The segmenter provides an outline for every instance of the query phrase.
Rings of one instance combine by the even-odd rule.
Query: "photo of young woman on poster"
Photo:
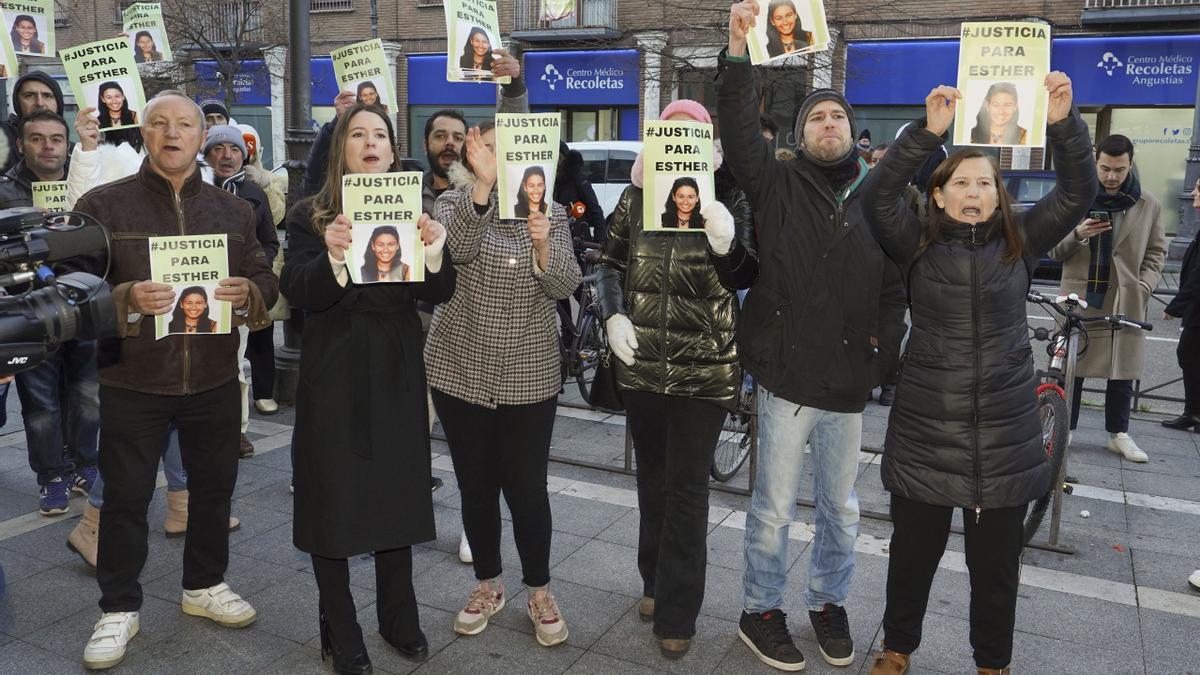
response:
[[[174,334],[217,333],[218,322],[210,318],[209,310],[208,294],[204,286],[192,286],[184,289],[180,294],[179,300],[173,312],[168,327],[169,333]]]
[[[402,260],[403,249],[398,228],[390,224],[374,228],[363,255],[363,264],[360,270],[363,283],[395,281],[411,281],[410,266]]]
[[[990,86],[977,114],[976,123],[971,132],[971,140],[972,144],[997,145],[1027,145],[1028,130],[1019,125],[1020,112],[1018,92],[1015,84],[1011,82],[996,82]]]
[[[134,58],[136,63],[143,63],[163,61],[163,54],[157,50],[156,41],[151,32],[146,30],[136,32],[133,42]]]
[[[661,218],[661,227],[666,228],[689,229],[704,230],[704,221],[700,214],[701,209],[699,184],[693,177],[681,177],[674,180],[667,198]]]
[[[476,26],[471,28],[463,45],[463,51],[458,64],[463,71],[464,79],[492,79],[492,46],[490,38],[483,28]]]
[[[532,212],[539,212],[547,215],[549,211],[545,198],[546,192],[546,176],[543,167],[538,165],[528,166],[524,171],[517,191],[514,212],[515,217],[521,219],[527,219]]]
[[[136,125],[138,121],[138,116],[136,111],[130,109],[129,102],[121,85],[116,81],[109,81],[101,84],[97,91],[97,108],[99,116],[99,125],[101,129],[126,125]]]
[[[45,54],[45,44],[39,41],[40,31],[33,16],[26,14],[16,15],[10,31],[11,40],[15,51],[20,53]]]
[[[767,21],[766,31],[768,39],[767,50],[769,57],[774,57],[808,48],[812,41],[812,32],[803,30],[797,10],[792,0],[771,0],[768,6],[766,17]]]
[[[356,102],[366,105],[379,105],[384,111],[388,111],[388,107],[385,100],[382,99],[374,82],[370,80],[361,81],[357,86]]]

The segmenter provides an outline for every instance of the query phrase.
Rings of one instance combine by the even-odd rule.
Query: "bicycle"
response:
[[[737,473],[752,453],[757,453],[758,426],[755,389],[752,382],[747,386],[740,387],[737,405],[730,413],[721,434],[710,469],[710,474],[713,479],[720,482],[727,482]],[[732,428],[728,425],[731,420]]]
[[[1072,486],[1065,481],[1066,457],[1069,444],[1070,401],[1073,393],[1077,357],[1081,354],[1079,344],[1087,336],[1085,324],[1105,322],[1115,331],[1125,327],[1149,331],[1153,329],[1151,324],[1134,320],[1121,315],[1086,317],[1079,313],[1089,305],[1076,294],[1064,296],[1047,296],[1032,290],[1027,295],[1027,300],[1045,307],[1062,317],[1056,320],[1057,329],[1052,335],[1046,327],[1033,328],[1033,338],[1047,343],[1048,369],[1037,373],[1037,403],[1042,426],[1042,440],[1053,478],[1051,486],[1045,495],[1036,499],[1024,523],[1024,538],[1027,545],[1039,529],[1048,507],[1053,504],[1049,540],[1050,546],[1057,546],[1061,502],[1060,493],[1073,494]]]
[[[562,357],[563,380],[575,379],[579,391],[585,403],[589,402],[589,396],[596,369],[602,358],[610,358],[602,319],[596,298],[595,285],[600,275],[593,271],[603,245],[578,238],[574,238],[575,251],[581,263],[583,274],[578,300],[579,308],[578,316],[571,325],[573,333],[569,341],[563,340]]]

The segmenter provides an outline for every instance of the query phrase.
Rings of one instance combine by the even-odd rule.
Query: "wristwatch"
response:
[[[238,308],[233,310],[233,312],[236,316],[243,317],[248,316],[249,312],[249,307]]]

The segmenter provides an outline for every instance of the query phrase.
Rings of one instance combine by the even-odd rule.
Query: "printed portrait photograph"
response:
[[[14,50],[17,54],[42,55],[46,54],[46,37],[47,33],[46,20],[43,15],[23,14],[14,14],[6,11],[5,16],[10,22],[8,27]]]
[[[167,334],[215,334],[228,333],[230,328],[221,325],[220,321],[222,313],[219,302],[213,299],[217,284],[174,287],[177,297],[175,306],[167,317]]]
[[[457,27],[456,43],[458,47],[457,52],[450,57],[457,56],[459,68],[464,79],[475,80],[493,80],[492,68],[493,58],[492,51],[502,46],[498,36],[492,35],[482,27],[466,23],[459,23]]]
[[[134,55],[134,59],[137,64],[163,61],[164,57],[161,45],[163,44],[159,29],[142,29],[134,32],[130,37],[130,45]]]
[[[366,105],[377,105],[389,112],[392,106],[386,84],[383,80],[366,79],[350,83],[344,89],[356,92],[356,102]]]
[[[653,202],[658,210],[659,216],[653,223],[649,222],[644,223],[644,230],[672,231],[676,232],[690,230],[703,232],[704,222],[701,213],[706,199],[710,199],[713,193],[712,178],[705,175],[698,176],[679,174],[659,174],[654,177]]]
[[[507,185],[513,197],[513,213],[501,216],[506,218],[527,219],[532,212],[550,213],[550,204],[553,200],[553,170],[548,172],[544,165],[512,164],[504,167]]]
[[[963,96],[963,102],[959,105],[957,114],[965,116],[963,120],[970,129],[970,144],[977,145],[1017,146],[1029,144],[1029,131],[1033,125],[1035,95],[1038,84],[1031,80],[1003,81],[971,80]]]
[[[812,45],[814,40],[813,25],[814,19],[811,15],[809,3],[804,0],[770,0],[759,3],[762,14],[758,18],[755,28],[766,47],[768,58],[779,57],[805,49]]]
[[[353,265],[358,273],[358,282],[365,284],[391,282],[410,282],[423,280],[423,260],[417,260],[422,251],[415,224],[355,224],[352,229],[352,249],[347,261],[348,265]]]
[[[138,90],[132,77],[125,76],[109,80],[84,83],[86,106],[96,107],[100,129],[134,126],[140,123],[139,115],[141,106]]]

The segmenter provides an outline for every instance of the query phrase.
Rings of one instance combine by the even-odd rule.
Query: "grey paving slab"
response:
[[[1139,508],[1128,510],[1130,532],[1138,535],[1177,539],[1195,544],[1195,550],[1200,554],[1200,518],[1194,515],[1173,512]]]
[[[257,507],[276,511],[290,516],[294,511],[294,498],[289,489],[289,481],[276,482],[255,491],[243,493],[235,499],[236,503],[252,505]]]
[[[289,514],[259,505],[258,503],[235,499],[231,505],[231,515],[239,519],[240,526],[237,530],[230,533],[230,545],[234,546],[243,541],[247,541],[277,528],[292,523]]]
[[[48,673],[75,672],[81,670],[82,646],[78,656],[74,659],[50,652],[23,641],[14,640],[0,646],[0,665],[13,668],[4,672]]]
[[[36,480],[36,474],[26,465],[11,469],[0,474],[0,488],[23,496],[28,500],[31,496],[33,500],[29,511],[35,510],[38,505],[37,497],[40,493],[40,488]]]
[[[32,479],[32,470],[29,469],[27,449],[22,442],[19,446],[10,442],[7,433],[4,437],[0,437],[4,444],[0,446],[0,473],[6,472],[18,469],[24,469],[30,472],[30,476]]]
[[[1152,452],[1144,447],[1148,454],[1149,461],[1145,463],[1126,463],[1123,468],[1127,472],[1135,472],[1141,474],[1156,474],[1164,476],[1187,476],[1193,478],[1200,478],[1200,456],[1195,453],[1184,455],[1178,455],[1159,452]]]
[[[245,598],[251,599],[257,594],[300,572],[291,568],[270,563],[233,552],[229,554],[229,563],[224,578],[231,588]],[[182,583],[182,567],[148,582],[143,581],[144,593],[178,605],[181,601]]]
[[[257,536],[240,541],[235,544],[231,542],[231,551],[242,555],[298,570],[310,568],[310,556],[296,549],[292,540],[292,524],[289,522]]]
[[[1017,628],[1028,633],[1061,640],[1088,647],[1140,652],[1141,647],[1138,631],[1129,629],[1138,623],[1138,608],[1107,601],[1069,595],[1037,588],[1022,587],[1019,592],[1017,606]]]
[[[1,633],[0,634],[0,646],[7,644],[15,640],[17,638]]]
[[[604,503],[553,493],[549,497],[553,518],[553,527],[556,532],[563,532],[590,538],[602,531],[630,511],[627,507]]]
[[[296,648],[297,644],[251,626],[239,629],[223,628],[206,619],[189,616],[185,629],[155,643],[145,650],[127,657],[119,672],[148,673],[162,672],[165,664],[177,664],[194,673],[232,673],[255,672],[268,667]]]
[[[945,673],[963,673],[976,672],[972,649],[969,643],[969,622],[965,619],[930,611],[926,615],[923,624],[921,645],[913,655],[912,659],[915,666]]]
[[[18,638],[22,638],[86,607],[94,607],[99,598],[99,592],[93,576],[63,567],[56,567],[9,584],[0,606],[0,626],[4,632]]]
[[[1146,609],[1140,609],[1140,628],[1142,637],[1145,673],[1193,673],[1200,672],[1200,666],[1197,659],[1196,636],[1200,634],[1200,618],[1173,615]]]
[[[599,540],[637,549],[639,538],[640,514],[636,509],[631,509],[601,532],[597,533],[594,538]]]
[[[1028,565],[1126,583],[1133,583],[1134,578],[1130,552],[1132,544],[1128,535],[1114,531],[1106,532],[1079,527],[1064,527],[1059,540],[1073,547],[1077,553],[1069,555],[1030,548],[1026,548],[1023,555],[1023,562]]]
[[[1200,475],[1196,472],[1200,467],[1200,460],[1192,460],[1195,466],[1167,475],[1136,470],[1128,467],[1123,471],[1123,481],[1127,491],[1191,501],[1200,501]]]
[[[357,617],[364,636],[364,642],[375,669],[388,673],[402,674],[411,672],[423,665],[405,658],[383,639],[378,630],[378,622],[375,606],[360,609]],[[430,657],[434,656],[460,637],[452,630],[454,615],[448,612],[425,606],[418,607],[421,628],[429,644]]]
[[[1200,559],[1187,556],[1178,556],[1150,551],[1138,548],[1132,551],[1135,577],[1139,586],[1184,593],[1194,593],[1187,582],[1188,575],[1200,567]]]
[[[0,520],[5,520],[27,514],[38,510],[39,506],[36,489],[32,494],[5,489],[0,486]]]
[[[705,673],[714,672],[736,640],[736,624],[701,614],[697,621],[695,636],[692,640],[691,649],[683,658],[673,661],[665,659],[660,653],[658,640],[654,637],[650,624],[642,623],[637,614],[636,608],[631,608],[597,643],[591,650],[612,657],[630,661],[648,667],[674,673]]]
[[[708,549],[708,564],[739,571],[745,568],[744,552],[745,548],[745,530],[729,527],[719,526],[710,531],[707,539]],[[786,562],[787,568],[791,568],[807,548],[809,543],[789,538]]]
[[[15,537],[4,540],[2,545],[6,548],[56,565],[68,564],[78,559],[77,555],[67,549],[65,545],[66,539],[71,530],[75,527],[76,519],[60,516],[52,524]]]
[[[415,672],[432,674],[441,673],[493,675],[497,673],[544,673],[565,671],[583,655],[583,650],[565,643],[551,648],[540,647],[532,637],[495,624],[478,635],[458,638],[441,650]]]
[[[0,566],[7,584],[11,584],[20,580],[51,569],[55,564],[15,551],[0,546]]]
[[[83,650],[94,629],[94,625],[102,617],[102,610],[94,604],[25,636],[25,641],[69,659],[81,659]],[[128,645],[126,654],[131,655],[148,650],[155,644],[187,628],[193,619],[183,614],[177,602],[171,603],[152,597],[146,597],[139,612],[139,633]]]
[[[1182,670],[1143,670],[1141,647],[1116,650],[1093,645],[1085,646],[1072,642],[1035,635],[1019,630],[1014,635],[1013,672],[1032,673],[1053,673],[1065,675],[1093,675],[1099,673],[1118,675],[1129,675],[1145,673],[1189,672]]]
[[[552,576],[596,589],[614,592],[633,597],[641,597],[643,589],[636,562],[638,552],[633,548],[596,540],[592,540],[552,569]]]
[[[1079,438],[1085,434],[1076,431],[1067,456],[1068,475],[1074,475],[1073,467],[1077,464],[1086,464],[1115,469],[1119,469],[1124,461],[1123,458],[1104,448],[1105,440],[1100,440],[1092,442],[1085,438]],[[1101,432],[1101,436],[1108,437]]]
[[[294,647],[291,651],[286,652],[277,660],[259,671],[265,675],[325,675],[330,672],[331,667],[328,661],[322,663],[320,649],[315,646],[303,645]]]
[[[567,644],[584,649],[589,649],[618,621],[632,608],[636,607],[638,601],[628,596],[587,587],[560,580],[552,580],[551,589],[570,631]],[[526,609],[530,590],[526,588],[511,596],[505,609],[493,619],[493,623],[533,636],[534,630]]]
[[[305,573],[294,573],[270,587],[247,597],[258,613],[258,619],[254,625],[257,631],[298,643],[308,642],[319,635],[319,597],[315,577]],[[364,609],[371,607],[375,601],[374,592],[352,586],[351,591],[357,608]]]
[[[585,654],[565,672],[569,675],[648,675],[659,672],[655,669],[628,661],[590,651]]]
[[[352,561],[350,569],[350,581],[352,585],[371,590],[376,590],[376,580],[373,556],[359,556]],[[454,556],[453,555],[439,550],[421,546],[413,546],[413,577],[417,576]]]
[[[268,452],[257,452],[253,456],[240,461],[239,466],[253,466],[269,468],[279,471],[291,473],[291,459],[290,444],[277,448],[273,449]]]
[[[418,602],[445,611],[457,613],[461,609],[477,583],[472,566],[460,563],[457,557],[451,556],[420,574],[414,576],[414,586]],[[506,570],[503,576],[506,591],[517,592],[522,588],[519,569]]]

